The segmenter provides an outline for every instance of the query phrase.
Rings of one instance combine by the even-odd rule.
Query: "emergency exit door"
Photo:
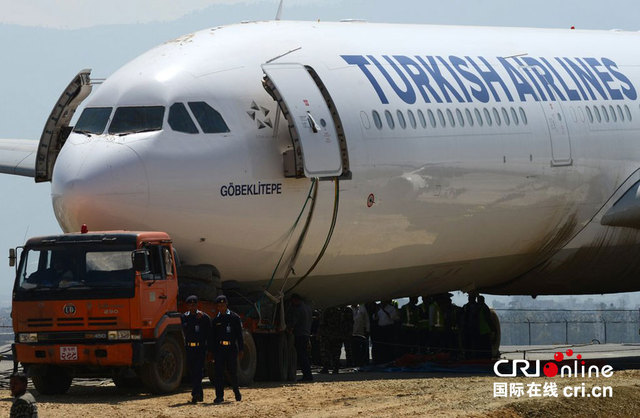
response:
[[[552,102],[541,103],[548,127],[550,138],[552,159],[551,166],[567,166],[572,165],[570,138],[565,116],[560,103]]]
[[[321,90],[319,78],[314,79],[308,68],[301,64],[291,63],[287,64],[266,64],[261,67],[266,75],[265,84],[278,102],[285,116],[289,122],[294,148],[295,158],[302,166],[305,176],[323,178],[341,176],[347,169],[345,136],[340,134],[341,126],[335,126],[340,123],[336,108],[330,109],[332,104],[327,92]]]

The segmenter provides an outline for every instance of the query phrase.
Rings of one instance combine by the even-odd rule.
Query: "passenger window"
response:
[[[89,134],[102,134],[105,129],[112,111],[112,107],[101,107],[97,108],[85,108],[78,120],[73,132]]]
[[[497,109],[494,106],[493,111],[493,113],[496,124],[499,126],[501,125],[501,122],[500,115]]]
[[[601,107],[603,117],[605,122],[609,123],[609,115],[607,111],[607,109],[603,104]]]
[[[455,127],[455,121],[452,113],[450,109],[447,109],[446,112],[447,112],[447,116],[449,120],[451,127]]]
[[[382,122],[379,113],[375,110],[372,111],[372,115],[374,122],[375,126],[380,130],[382,129]]]
[[[483,121],[481,112],[476,108],[475,107],[474,112],[476,117],[476,121],[477,121],[479,126],[482,127],[483,125]]]
[[[519,107],[520,119],[525,126],[526,124],[527,126],[528,122],[525,111],[524,110],[522,107]]]
[[[215,133],[225,133],[230,131],[220,113],[204,102],[189,102],[188,104],[203,132],[208,134]]]
[[[162,129],[165,108],[162,106],[145,106],[141,107],[121,107],[117,108],[114,114],[113,119],[109,127],[109,134],[117,134],[121,135],[144,132],[154,131]]]
[[[393,118],[393,117],[390,111],[386,110],[385,112],[385,116],[387,121],[387,123],[390,129],[394,129],[395,128],[395,124]]]
[[[174,103],[170,108],[168,119],[169,126],[175,131],[191,134],[197,134],[198,131],[187,110],[183,103]]]
[[[486,120],[488,126],[492,126],[492,122],[491,115],[488,109],[486,108],[483,109],[484,113],[484,116]]]
[[[597,122],[600,123],[602,122],[602,118],[598,108],[597,106],[593,106],[593,108]]]
[[[417,111],[417,112],[420,123],[422,127],[422,128],[426,128],[426,120],[424,115],[422,111],[420,110]]]
[[[623,121],[625,120],[624,115],[622,109],[620,105],[617,105],[617,107],[618,115],[621,121]]]
[[[474,126],[474,122],[473,117],[470,110],[469,109],[465,109],[466,119],[467,117],[467,123],[472,127]]]
[[[515,125],[519,125],[519,122],[516,110],[512,107],[510,109],[511,113],[511,117]]]
[[[510,121],[508,112],[504,107],[500,110],[502,110],[503,120],[504,120],[506,125],[508,126],[510,125]]]
[[[464,119],[462,113],[459,109],[456,109],[456,114],[458,121],[459,125],[462,127],[464,127]]]
[[[404,115],[401,110],[397,110],[397,116],[399,123],[399,124],[403,130],[404,129],[406,128],[406,121],[404,117]]]
[[[613,106],[611,105],[609,106],[609,110],[611,117],[611,118],[613,122],[617,122],[617,118],[615,110]]]
[[[435,128],[436,126],[436,120],[434,115],[432,111],[430,110],[427,111],[430,122],[432,128]]]
[[[594,117],[592,112],[589,106],[586,106],[585,109],[587,114],[588,120],[589,118],[590,123],[594,123]]]
[[[410,110],[407,111],[409,121],[412,128],[415,129],[416,129],[417,125],[415,117],[412,111]]]
[[[441,127],[445,127],[446,125],[446,123],[444,115],[442,111],[441,110],[437,110],[438,119],[439,119]]]

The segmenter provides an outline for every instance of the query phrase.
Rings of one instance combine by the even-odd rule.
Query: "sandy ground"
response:
[[[207,380],[204,391],[205,403],[194,405],[187,403],[190,398],[190,388],[184,385],[177,393],[164,396],[155,396],[145,393],[127,393],[120,391],[109,381],[81,381],[73,385],[68,394],[61,396],[43,396],[31,389],[37,399],[41,417],[65,416],[108,417],[206,417],[214,416],[237,417],[401,417],[428,416],[523,417],[616,416],[623,417],[640,416],[640,370],[616,371],[611,378],[500,378],[493,376],[471,376],[401,373],[377,373],[347,372],[337,375],[315,375],[314,383],[255,383],[252,387],[242,388],[243,402],[233,402],[233,393],[227,389],[225,404],[213,406],[214,390]],[[588,391],[593,385],[612,386],[613,398],[565,398],[561,392],[558,398],[544,397],[536,398],[524,397],[494,398],[493,393],[493,382],[522,383],[534,383],[556,382],[561,391],[564,386],[579,386],[584,382]],[[6,396],[0,403],[0,416],[8,416],[12,398]]]

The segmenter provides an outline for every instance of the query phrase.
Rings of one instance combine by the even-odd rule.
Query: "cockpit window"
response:
[[[89,134],[96,134],[98,135],[103,133],[105,129],[112,111],[112,107],[98,107],[94,108],[85,108],[78,120],[74,129],[74,132]]]
[[[183,103],[174,103],[170,108],[168,119],[169,126],[175,131],[191,134],[197,134],[198,131],[187,110]]]
[[[204,102],[189,102],[188,104],[204,133],[221,133],[230,132],[229,128],[220,114],[220,113]]]
[[[120,107],[116,109],[113,119],[109,127],[109,134],[118,134],[122,135],[126,134],[144,132],[154,131],[162,129],[163,120],[165,108],[162,106],[147,106],[145,107]]]

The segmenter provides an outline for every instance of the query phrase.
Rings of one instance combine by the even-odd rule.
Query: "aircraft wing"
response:
[[[39,142],[38,140],[8,139],[0,139],[0,173],[31,177],[35,177],[35,163],[36,153]]]

